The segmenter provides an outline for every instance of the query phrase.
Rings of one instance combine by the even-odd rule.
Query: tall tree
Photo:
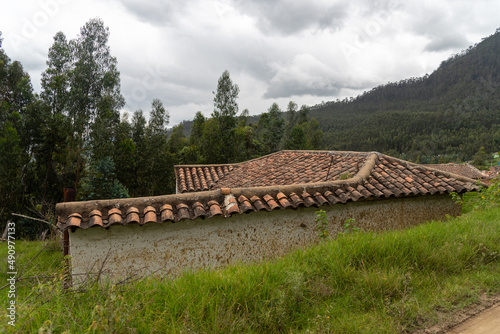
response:
[[[169,113],[165,109],[162,102],[158,99],[152,101],[152,109],[150,113],[150,118],[146,128],[145,149],[147,153],[145,164],[143,167],[146,171],[146,177],[143,181],[145,195],[158,195],[172,193],[175,188],[175,176],[173,172],[174,158],[171,153],[167,151],[167,126],[169,122]]]
[[[290,148],[291,142],[292,131],[295,126],[297,123],[297,114],[298,106],[295,102],[291,101],[289,101],[285,117],[285,126],[283,142],[283,148],[288,149]]]
[[[69,90],[69,82],[71,66],[71,52],[69,44],[64,33],[58,32],[54,37],[54,42],[48,52],[48,58],[46,62],[47,68],[42,74],[41,83],[41,98],[44,103],[38,103],[38,115],[41,119],[38,126],[42,132],[41,138],[38,142],[37,157],[36,156],[38,178],[43,179],[42,194],[39,199],[44,211],[50,210],[51,203],[61,197],[61,187],[74,184],[68,180],[75,178],[72,172],[73,156],[68,152],[73,152],[68,144],[70,143],[71,129],[68,114]]]
[[[70,81],[70,94],[72,103],[70,109],[70,114],[73,119],[76,132],[81,136],[88,135],[90,126],[100,111],[109,110],[116,112],[124,106],[124,99],[120,91],[120,80],[116,58],[111,55],[110,48],[108,44],[109,36],[109,30],[100,19],[91,19],[81,28],[79,36],[70,42],[73,59],[73,66]]]
[[[282,112],[277,103],[273,103],[266,114],[261,115],[258,126],[259,132],[259,138],[263,145],[264,149],[264,154],[268,154],[277,151],[281,146],[281,142],[283,138],[284,128],[285,124],[282,116]]]
[[[203,134],[204,126],[206,120],[202,113],[198,111],[195,116],[191,130],[189,141],[190,141],[190,145],[194,145],[198,147],[200,147],[200,142]]]
[[[307,123],[307,148],[310,149],[315,150],[320,149],[322,145],[323,131],[319,129],[319,123],[315,118],[311,118]]]
[[[181,150],[188,145],[189,141],[186,138],[184,134],[184,128],[182,124],[179,124],[173,128],[169,140],[168,138],[167,148],[168,152],[174,155],[178,155]]]
[[[48,53],[48,59],[46,63],[48,67],[42,74],[41,85],[42,89],[41,96],[49,105],[53,115],[67,113],[68,102],[69,96],[68,96],[71,65],[71,49],[64,33],[58,32],[54,37],[54,42]]]
[[[32,131],[25,125],[23,117],[33,99],[31,83],[29,76],[23,69],[22,65],[16,61],[12,62],[3,49],[0,49],[0,218],[22,207],[26,188],[26,175],[30,161],[29,156],[32,152]]]
[[[113,160],[115,161],[116,173],[117,179],[129,190],[129,194],[133,195],[132,191],[134,191],[136,186],[136,175],[135,177],[136,163],[135,156],[136,146],[132,138],[132,127],[128,119],[128,113],[124,113],[120,123],[115,132],[114,139],[114,153]]]
[[[73,128],[76,135],[76,148],[78,159],[76,169],[76,178],[75,185],[78,185],[80,174],[83,164],[83,156],[94,156],[94,161],[103,158],[102,149],[96,141],[106,138],[111,139],[105,128],[118,126],[119,118],[119,111],[124,105],[124,99],[120,91],[120,80],[116,58],[112,56],[108,44],[109,30],[100,19],[91,19],[81,28],[79,36],[69,42],[72,53],[72,67],[69,81],[70,87],[70,97],[69,114],[73,123]],[[91,139],[94,141],[94,145],[90,146],[91,152],[83,152],[88,146],[83,145]],[[99,152],[92,151],[100,148]],[[97,132],[92,136],[93,130]],[[110,157],[113,152],[109,152]]]
[[[147,121],[142,110],[139,110],[134,112],[131,125],[131,137],[135,147],[134,154],[135,165],[134,172],[134,179],[133,186],[129,188],[131,195],[135,197],[147,195],[147,187],[145,187],[145,183],[148,177],[146,168],[144,167],[148,164],[149,160],[147,149],[146,132]]]
[[[239,93],[239,87],[231,81],[229,72],[226,69],[218,80],[217,91],[213,92],[214,96],[214,109],[212,116],[215,120],[217,128],[215,148],[213,147],[214,156],[205,156],[211,163],[226,163],[231,161],[234,157],[234,133],[237,121],[235,116],[238,112],[238,105],[236,101]]]

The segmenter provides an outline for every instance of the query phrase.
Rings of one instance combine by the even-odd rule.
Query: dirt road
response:
[[[447,332],[447,334],[500,334],[500,303],[496,304],[467,320],[456,327]]]

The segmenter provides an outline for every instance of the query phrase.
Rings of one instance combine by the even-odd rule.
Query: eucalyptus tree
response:
[[[239,93],[239,86],[233,83],[230,77],[229,71],[225,70],[222,74],[218,81],[217,90],[214,94],[214,108],[212,116],[215,121],[216,130],[214,134],[216,136],[214,146],[210,148],[210,152],[204,152],[207,159],[214,163],[224,163],[231,162],[234,157],[234,139],[237,120],[236,115],[238,112],[238,105],[236,101]]]
[[[146,155],[143,167],[145,173],[142,178],[142,195],[157,195],[170,193],[174,191],[175,185],[175,177],[173,171],[174,156],[168,150],[168,138],[167,127],[170,117],[168,112],[164,107],[162,101],[155,98],[152,102],[149,121],[145,129],[145,149]]]
[[[71,103],[69,111],[74,123],[75,131],[83,138],[88,137],[91,125],[100,113],[108,110],[116,114],[124,105],[124,99],[120,91],[120,74],[117,68],[117,60],[112,55],[108,44],[109,36],[109,28],[105,27],[102,19],[91,19],[81,28],[79,36],[75,39],[70,41],[73,62],[70,79],[70,93]]]
[[[45,111],[43,118],[39,125],[42,130],[42,136],[37,153],[37,172],[43,180],[41,203],[46,204],[56,200],[61,196],[62,187],[74,185],[74,173],[75,151],[72,145],[73,140],[70,120],[68,116],[70,79],[72,58],[70,46],[63,32],[59,32],[53,37],[54,41],[48,52],[48,58],[46,62],[47,68],[42,74],[41,81],[41,96],[42,103],[38,108]]]
[[[84,158],[91,159],[95,162],[113,155],[113,133],[120,122],[119,110],[123,107],[125,102],[120,90],[120,76],[117,66],[117,60],[112,55],[108,44],[109,36],[109,30],[100,19],[95,18],[87,22],[80,30],[80,34],[74,39],[69,42],[71,53],[71,68],[69,72],[69,104],[68,109],[75,135],[77,160],[76,167],[75,186],[78,186],[80,175],[84,162]]]
[[[264,148],[264,154],[268,154],[279,150],[282,141],[285,127],[285,122],[282,116],[282,112],[277,103],[273,103],[268,110],[268,112],[261,115],[258,126],[260,140]]]
[[[58,32],[54,37],[54,41],[48,52],[48,60],[46,61],[47,69],[42,73],[41,84],[42,91],[41,94],[42,99],[50,106],[52,114],[68,114],[69,89],[69,85],[71,65],[71,49],[64,33]]]
[[[29,158],[28,148],[32,142],[26,135],[32,134],[24,122],[24,118],[33,99],[33,92],[29,75],[24,70],[20,62],[16,61],[12,62],[3,49],[0,49],[0,218],[5,218],[5,215],[21,207],[23,201],[26,188],[25,176],[28,170]]]

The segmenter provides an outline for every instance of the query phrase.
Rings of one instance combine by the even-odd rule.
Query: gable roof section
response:
[[[451,173],[462,175],[469,178],[479,180],[486,178],[487,176],[480,171],[480,170],[473,166],[467,163],[465,164],[450,163],[446,164],[434,164],[424,165],[436,169],[437,169]]]
[[[152,197],[61,203],[57,204],[58,227],[63,230],[70,228],[80,228],[84,229],[95,226],[108,227],[114,224],[125,225],[131,223],[145,224],[150,223],[178,222],[185,219],[210,218],[216,216],[229,217],[234,214],[238,214],[304,207],[341,204],[365,200],[372,200],[394,197],[398,198],[436,194],[462,193],[479,189],[474,180],[458,175],[429,168],[377,153],[333,152],[303,152],[295,151],[295,160],[286,160],[290,169],[280,169],[285,174],[281,180],[277,175],[269,178],[284,183],[261,186],[247,186],[249,179],[239,180],[235,177],[229,178],[227,173],[222,179],[237,186],[233,188],[224,187],[214,190]],[[331,161],[330,153],[338,164],[328,164],[316,159],[324,153]],[[311,158],[314,173],[307,170],[306,158]],[[253,177],[265,175],[256,171]],[[262,164],[260,168],[268,168],[270,164]],[[295,172],[305,174],[293,176]],[[263,159],[257,159],[250,162],[255,162]]]
[[[338,180],[343,176],[353,175],[357,173],[366,159],[366,153],[352,152],[310,151],[281,151],[248,161],[229,165],[182,165],[174,166],[177,178],[177,192],[181,193],[224,188],[257,187],[277,185],[286,185],[302,183],[312,183]]]
[[[177,192],[180,193],[211,190],[216,187],[217,184],[221,178],[233,171],[233,165],[225,164],[220,165],[194,165],[174,166],[177,183]]]

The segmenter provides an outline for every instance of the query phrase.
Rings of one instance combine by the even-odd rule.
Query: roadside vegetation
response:
[[[432,325],[438,321],[437,312],[450,314],[478,301],[483,294],[500,294],[500,210],[497,191],[491,190],[489,194],[481,193],[472,199],[479,204],[463,216],[442,222],[432,222],[404,230],[376,233],[352,230],[333,239],[321,238],[317,245],[303,249],[271,262],[235,265],[222,269],[186,273],[175,279],[149,277],[117,285],[90,285],[71,290],[64,290],[64,262],[57,242],[17,242],[18,289],[17,294],[16,327],[1,324],[8,333],[188,333],[402,333]],[[7,305],[7,288],[0,289],[0,299]],[[6,264],[2,264],[1,280],[5,283]],[[7,245],[1,243],[1,252],[6,255]],[[5,320],[6,310],[5,306],[0,312]]]

